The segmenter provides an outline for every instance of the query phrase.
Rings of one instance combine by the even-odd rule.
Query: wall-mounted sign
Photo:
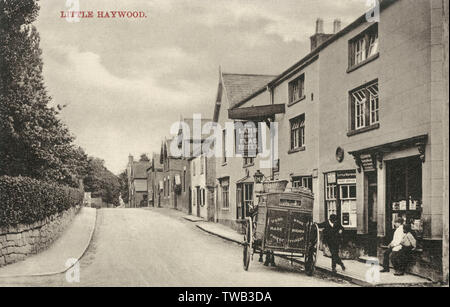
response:
[[[327,176],[327,183],[332,184],[332,183],[336,183],[336,173],[334,172],[330,172],[332,173],[328,173]]]
[[[365,172],[374,171],[376,170],[376,162],[371,154],[361,154],[360,157],[361,165],[363,169]]]
[[[337,184],[355,184],[356,182],[356,171],[354,170],[350,170],[346,171],[341,171],[337,172],[336,176],[337,178]]]

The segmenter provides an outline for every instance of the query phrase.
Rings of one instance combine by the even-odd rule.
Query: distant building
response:
[[[148,201],[148,205],[155,207],[161,207],[161,200],[163,192],[163,166],[160,161],[161,159],[160,155],[153,153],[150,166],[147,170],[147,179]]]
[[[147,178],[147,170],[152,163],[149,161],[134,161],[133,155],[129,155],[129,160],[127,170],[128,181],[129,191],[129,199],[127,207],[132,208],[140,207],[144,206],[148,206],[148,201]]]

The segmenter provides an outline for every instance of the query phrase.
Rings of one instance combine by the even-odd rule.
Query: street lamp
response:
[[[259,184],[262,183],[263,180],[265,176],[264,175],[260,170],[257,170],[254,175],[254,179],[255,183]]]

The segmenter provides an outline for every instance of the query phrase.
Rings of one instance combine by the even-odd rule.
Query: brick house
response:
[[[154,207],[161,207],[161,200],[163,184],[163,166],[160,162],[160,155],[153,152],[150,166],[147,170],[147,181],[148,201],[148,205]]]
[[[134,208],[148,205],[147,177],[147,170],[151,163],[148,161],[134,161],[133,155],[129,155],[129,160],[127,168],[127,172],[129,192],[129,199],[127,207]]]

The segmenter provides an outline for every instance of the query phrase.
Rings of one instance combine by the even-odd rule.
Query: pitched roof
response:
[[[147,178],[147,169],[151,164],[151,162],[147,161],[137,161],[133,162],[133,178],[136,179],[142,179]]]
[[[163,167],[163,166],[160,162],[160,154],[153,153],[152,160],[154,170],[155,169],[162,169]]]
[[[233,108],[235,106],[243,99],[247,97],[277,77],[278,76],[272,75],[266,75],[244,74],[240,74],[222,73],[222,81],[230,104],[229,108]]]
[[[189,137],[190,140],[194,140],[194,134],[193,136],[194,130],[194,119],[192,118],[182,118],[181,121],[187,124],[190,130],[190,134],[191,134]],[[214,120],[207,118],[201,118],[200,125],[200,129],[202,129],[205,124],[209,122],[211,122]],[[206,139],[209,135],[201,135],[201,140],[202,140]]]

